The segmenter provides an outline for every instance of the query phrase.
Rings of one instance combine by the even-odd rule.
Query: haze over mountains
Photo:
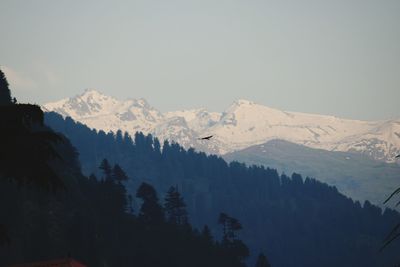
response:
[[[330,151],[357,152],[372,157],[373,159],[393,162],[396,154],[400,153],[400,119],[381,121],[366,121],[342,119],[332,116],[319,115],[294,112],[287,112],[271,108],[245,100],[236,101],[222,113],[212,112],[202,108],[162,113],[152,106],[144,99],[136,99],[120,100],[103,94],[93,89],[87,89],[80,95],[43,105],[44,109],[48,111],[54,111],[64,116],[68,116],[89,126],[96,129],[115,132],[119,130],[133,134],[138,131],[152,134],[162,140],[167,139],[177,142],[186,148],[193,147],[199,150],[222,155],[267,142],[275,139],[279,139],[306,146]],[[215,135],[210,141],[198,141],[197,137],[210,134]]]

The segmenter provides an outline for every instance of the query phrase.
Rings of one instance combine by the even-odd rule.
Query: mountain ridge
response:
[[[379,206],[384,207],[383,203],[384,199],[392,193],[398,186],[398,175],[400,172],[400,165],[393,163],[388,163],[375,160],[365,155],[352,152],[330,151],[312,148],[282,140],[272,140],[263,144],[252,146],[242,150],[222,155],[227,162],[236,161],[243,162],[249,165],[261,165],[276,169],[281,173],[300,173],[306,177],[312,177],[333,186],[337,187],[339,191],[345,195],[362,202],[368,200]]]
[[[204,108],[199,108],[167,112],[163,113],[153,107],[143,98],[136,99],[118,100],[113,97],[105,95],[94,89],[87,89],[82,94],[43,105],[44,110],[57,112],[65,117],[68,116],[93,128],[106,131],[125,131],[132,135],[138,131],[152,134],[163,140],[175,141],[187,148],[192,147],[202,151],[221,155],[229,153],[276,139],[284,140],[309,147],[331,151],[355,152],[367,155],[375,159],[389,162],[393,162],[394,156],[400,152],[400,119],[377,121],[367,121],[343,119],[333,116],[283,111],[265,106],[243,99],[239,99],[222,112],[211,112]],[[211,134],[215,135],[209,142],[199,141],[198,136]]]

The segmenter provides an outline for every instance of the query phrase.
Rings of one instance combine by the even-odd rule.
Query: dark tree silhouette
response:
[[[235,218],[230,217],[228,221],[228,237],[232,239],[233,241],[235,238],[235,232],[236,232],[242,229],[242,226],[240,222]]]
[[[227,255],[232,259],[232,267],[235,266],[241,267],[246,265],[242,262],[250,255],[248,247],[240,240],[236,239],[235,232],[242,229],[240,222],[235,218],[231,217],[225,213],[220,213],[218,221],[223,227],[223,238],[221,243],[222,247],[226,250]]]
[[[162,208],[158,201],[157,193],[154,188],[150,185],[146,183],[142,183],[138,189],[135,197],[141,198],[143,202],[139,212],[138,219],[146,224],[150,226],[155,225],[159,225],[164,222],[164,213]]]
[[[115,164],[112,170],[112,178],[119,183],[123,182],[124,181],[128,180],[128,177],[123,169],[117,164]]]
[[[99,169],[101,169],[103,173],[105,181],[106,180],[111,180],[112,178],[112,170],[111,166],[108,161],[107,159],[103,159],[99,167]]]
[[[3,71],[0,68],[0,106],[3,105],[9,105],[13,103],[12,98],[11,100],[11,95],[9,87],[9,84]]]
[[[260,253],[257,259],[255,267],[271,267],[270,263],[268,261],[266,256],[262,253]]]
[[[167,193],[164,206],[166,215],[167,222],[178,225],[186,225],[188,222],[186,207],[183,198],[180,194],[176,187],[171,186]]]
[[[50,164],[50,160],[61,159],[61,157],[54,147],[58,144],[64,142],[61,136],[51,131],[43,125],[43,113],[38,106],[26,104],[17,104],[15,105],[0,106],[0,123],[2,130],[0,133],[0,177],[7,178],[16,181],[20,185],[28,183],[37,185],[42,188],[51,189],[62,187],[62,182],[56,174]]]
[[[220,213],[218,221],[218,223],[222,225],[223,229],[223,235],[224,239],[230,240],[232,241],[235,239],[236,235],[235,233],[243,228],[240,222],[235,218],[231,217],[225,213]]]
[[[55,148],[63,140],[61,136],[56,134],[44,126],[43,122],[44,118],[43,112],[38,106],[26,104],[14,104],[12,100],[7,80],[3,72],[0,69],[0,174],[0,180],[5,180],[17,183],[20,187],[24,185],[35,185],[42,189],[53,190],[63,188],[64,184],[59,176],[50,162],[61,158]],[[0,224],[0,243],[9,243],[9,238],[7,235],[6,226]]]

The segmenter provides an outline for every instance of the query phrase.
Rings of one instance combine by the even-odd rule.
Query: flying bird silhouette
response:
[[[209,135],[209,136],[198,138],[198,140],[210,140],[213,136],[214,135]]]

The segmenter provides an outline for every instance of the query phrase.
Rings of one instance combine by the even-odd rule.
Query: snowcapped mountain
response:
[[[93,89],[87,89],[83,94],[70,98],[51,103],[45,104],[43,109],[50,111],[54,111],[64,116],[68,116],[89,126],[96,129],[101,129],[107,132],[111,130],[115,132],[120,129],[129,133],[134,133],[138,131],[149,133],[159,124],[164,121],[164,116],[160,112],[153,108],[143,99],[129,99],[124,101],[120,101],[112,97],[104,95]]]
[[[365,121],[341,119],[333,116],[316,115],[294,112],[287,112],[274,109],[245,100],[238,100],[222,113],[208,111],[204,109],[198,109],[178,111],[163,113],[152,107],[143,99],[130,99],[121,101],[92,89],[84,91],[81,95],[43,105],[44,110],[56,112],[64,116],[69,116],[75,120],[85,124],[92,128],[115,132],[120,129],[133,135],[137,131],[152,134],[162,140],[166,139],[178,142],[186,148],[191,147],[210,153],[224,154],[276,139],[284,140],[314,148],[324,149],[331,151],[346,151],[362,153],[380,160],[393,161],[394,156],[400,152],[400,120],[376,121]],[[209,141],[199,141],[198,137],[211,134],[215,136]]]

